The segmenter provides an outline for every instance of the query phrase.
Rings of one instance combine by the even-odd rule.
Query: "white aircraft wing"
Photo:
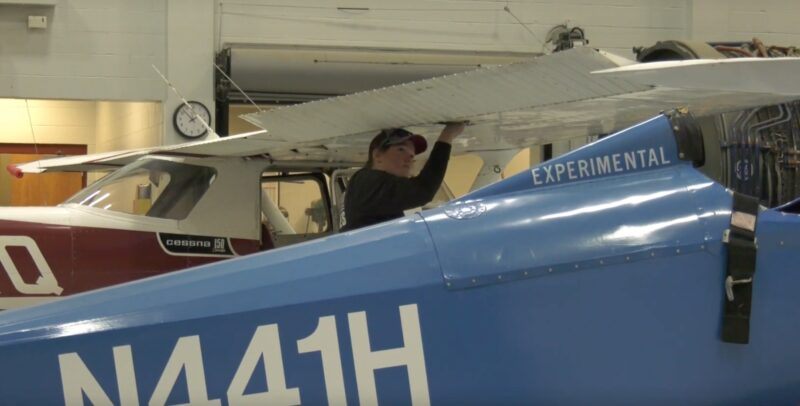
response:
[[[219,156],[250,156],[266,154],[278,161],[364,162],[369,140],[382,128],[406,127],[433,142],[445,121],[469,120],[472,124],[455,143],[455,153],[521,148],[567,138],[613,132],[666,110],[680,106],[687,107],[698,116],[784,102],[800,98],[796,77],[800,69],[800,58],[708,60],[639,64],[611,54],[583,47],[502,66],[489,66],[470,71],[245,115],[245,119],[267,130],[211,140],[160,147],[87,161],[92,164],[122,164],[146,153],[162,153]],[[64,161],[66,167],[81,167],[74,161]],[[55,164],[46,167],[63,170]]]
[[[41,173],[49,171],[98,171],[111,170],[130,162],[141,156],[148,154],[156,148],[143,148],[141,149],[135,149],[92,154],[49,158],[22,164],[15,165],[15,169],[23,173]]]
[[[317,148],[297,151],[303,158],[330,159],[349,154],[352,161],[364,161],[369,140],[382,128],[406,127],[433,140],[443,126],[435,123],[466,119],[473,123],[455,143],[455,153],[521,148],[574,137],[608,133],[636,123],[668,109],[686,107],[699,116],[779,103],[800,98],[800,87],[795,79],[800,71],[800,58],[707,60],[638,64],[615,55],[583,47],[503,66],[496,66],[298,105],[242,116],[247,120],[267,130],[266,136],[289,140],[297,145]],[[273,155],[286,160],[290,156]],[[795,81],[788,87],[785,82]]]
[[[620,77],[645,85],[705,91],[725,90],[741,92],[760,93],[789,96],[797,96],[800,92],[800,83],[797,79],[800,74],[797,70],[797,58],[736,58],[728,59],[665,61],[631,65],[594,72],[597,74]]]
[[[241,134],[225,138],[205,141],[197,141],[171,145],[134,149],[107,152],[83,155],[56,157],[15,165],[10,170],[21,173],[41,173],[51,171],[67,172],[74,171],[103,171],[112,170],[130,163],[143,156],[151,154],[180,155],[202,155],[213,156],[230,155],[224,153],[227,145],[237,145],[241,146],[248,145],[248,140],[251,136],[265,133],[264,129],[254,132]],[[253,149],[266,146],[277,149],[288,144],[284,142],[261,141],[257,141]],[[206,148],[210,144],[214,144],[214,148]],[[256,154],[245,154],[249,156]]]

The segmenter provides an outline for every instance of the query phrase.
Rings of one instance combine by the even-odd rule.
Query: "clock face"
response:
[[[191,108],[182,103],[175,111],[173,119],[174,126],[177,132],[181,135],[188,138],[195,138],[203,136],[207,133],[207,129],[202,121],[205,121],[210,127],[211,121],[211,116],[209,110],[202,103],[195,101],[189,101],[188,103]]]

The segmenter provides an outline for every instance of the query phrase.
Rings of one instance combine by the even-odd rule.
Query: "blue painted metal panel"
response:
[[[236,404],[237,393],[277,392],[283,374],[289,403],[319,404],[337,400],[349,403],[381,403],[486,404],[529,403],[606,404],[794,404],[800,397],[800,322],[800,294],[799,214],[771,210],[760,213],[757,229],[759,247],[753,297],[750,345],[728,344],[720,340],[727,247],[719,240],[730,216],[731,195],[685,164],[627,174],[483,196],[470,207],[462,204],[313,242],[73,297],[52,304],[0,314],[0,399],[9,404],[61,404],[77,392],[80,399],[126,405],[151,403]],[[510,277],[515,273],[551,267],[558,269],[544,277]]]
[[[432,282],[441,283],[441,273],[428,232],[421,219],[413,217],[389,222],[370,228],[271,251],[265,255],[252,255],[126,284],[124,288],[114,287],[69,297],[55,303],[5,312],[1,314],[0,344],[73,334],[70,330],[55,326],[71,324],[73,331],[117,329],[204,316],[217,315],[324,300],[330,297],[361,295],[390,288],[405,289]]]
[[[530,171],[524,171],[507,179],[463,196],[459,201],[469,201],[495,195],[559,185],[571,184],[590,180],[660,169],[675,165],[684,165],[688,163],[681,160],[678,154],[676,142],[671,126],[670,119],[663,114],[608,136],[600,140],[533,167]]]
[[[699,251],[719,252],[723,230],[727,228],[730,216],[731,194],[686,164],[634,175],[618,176],[585,183],[578,187],[556,187],[540,189],[536,193],[519,192],[452,205],[426,212],[425,216],[439,254],[445,278],[450,288],[461,288],[563,272],[578,271],[650,258],[681,255]],[[463,216],[464,212],[481,214]]]

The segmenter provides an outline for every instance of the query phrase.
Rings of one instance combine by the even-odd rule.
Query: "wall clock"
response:
[[[211,115],[209,110],[203,103],[196,101],[188,101],[189,106],[182,103],[176,109],[173,116],[173,122],[175,130],[183,137],[194,139],[205,135],[208,131],[205,125],[198,118],[202,118],[210,127],[211,123]]]

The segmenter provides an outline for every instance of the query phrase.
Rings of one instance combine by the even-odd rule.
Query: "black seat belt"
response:
[[[726,293],[722,326],[722,341],[730,343],[745,344],[749,343],[749,330],[752,296],[753,277],[756,270],[756,263],[757,243],[755,235],[755,229],[759,206],[759,199],[734,192],[730,228],[722,240],[728,244],[728,254],[727,273],[724,285]]]

